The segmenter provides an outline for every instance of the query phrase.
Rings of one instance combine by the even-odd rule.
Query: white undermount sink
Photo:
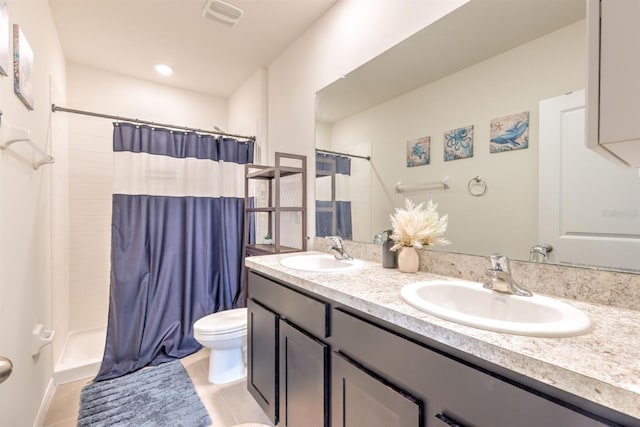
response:
[[[518,296],[501,293],[483,288],[483,284],[475,282],[437,280],[412,283],[401,289],[401,296],[406,302],[424,312],[444,319],[465,325],[498,332],[540,337],[564,337],[580,335],[590,330],[591,322],[588,316],[573,306],[547,297],[536,295],[529,297]]]
[[[333,255],[327,254],[305,254],[285,257],[280,262],[281,266],[297,270],[311,272],[323,272],[330,273],[355,271],[363,267],[365,263],[361,260],[338,260]]]

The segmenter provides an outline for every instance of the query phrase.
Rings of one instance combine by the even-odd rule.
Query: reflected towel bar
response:
[[[394,188],[397,193],[402,193],[407,192],[428,190],[441,189],[446,190],[450,188],[448,184],[449,177],[448,176],[437,182],[432,182],[422,183],[411,185],[405,185],[400,182],[396,183]]]

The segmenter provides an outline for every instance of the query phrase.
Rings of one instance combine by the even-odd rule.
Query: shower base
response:
[[[58,385],[86,378],[92,378],[98,373],[104,351],[106,335],[106,327],[95,328],[82,330],[72,331],[67,334],[64,348],[60,359],[55,367],[53,376],[55,384]]]

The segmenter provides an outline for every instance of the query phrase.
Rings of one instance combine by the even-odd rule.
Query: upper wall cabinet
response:
[[[632,167],[640,168],[640,24],[640,0],[588,0],[587,16],[588,38],[587,103],[587,146]]]

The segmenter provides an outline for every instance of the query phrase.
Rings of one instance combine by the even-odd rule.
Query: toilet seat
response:
[[[247,332],[247,328],[243,328],[238,330],[224,333],[219,333],[213,332],[205,333],[194,331],[194,338],[198,339],[210,341],[220,340],[231,339],[239,337],[246,336]]]
[[[243,331],[246,332],[247,326],[247,312],[246,308],[238,308],[214,313],[201,318],[195,322],[193,326],[195,334],[208,337],[235,333]]]

